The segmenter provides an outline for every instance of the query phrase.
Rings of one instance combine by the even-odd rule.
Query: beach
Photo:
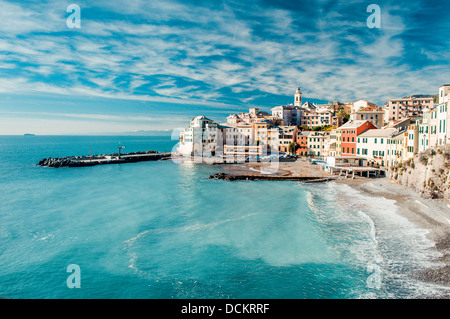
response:
[[[386,177],[378,178],[369,178],[357,176],[353,179],[351,177],[339,176],[332,182],[345,184],[368,195],[376,197],[382,197],[387,199],[394,200],[400,214],[416,225],[429,231],[427,237],[435,243],[435,247],[441,255],[437,261],[445,266],[429,269],[416,274],[416,278],[420,280],[445,285],[450,285],[450,203],[443,200],[424,199],[418,193],[411,189],[397,184]],[[305,159],[298,159],[300,160],[289,162],[280,162],[276,174],[283,176],[299,176],[322,177],[330,177],[329,173],[321,170],[313,166]],[[262,174],[257,171],[267,172],[267,163],[246,163],[239,165],[229,165],[225,167],[224,172],[231,175],[241,174],[248,175]],[[450,296],[438,296],[441,298],[450,298]]]
[[[346,179],[337,182],[345,183],[359,190],[371,195],[378,197],[383,197],[388,199],[395,200],[395,204],[399,207],[399,212],[410,221],[423,228],[429,230],[428,237],[435,242],[435,248],[443,255],[437,260],[446,266],[435,269],[431,269],[417,274],[417,278],[423,280],[446,285],[450,285],[450,203],[440,200],[425,199],[411,189],[404,187],[393,182],[387,178],[371,179],[366,181],[361,178],[357,180]]]

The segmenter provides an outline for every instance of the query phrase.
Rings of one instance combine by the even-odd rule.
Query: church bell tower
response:
[[[302,95],[301,91],[299,87],[297,87],[297,89],[295,93],[295,101],[294,106],[299,106],[299,108],[302,104]]]

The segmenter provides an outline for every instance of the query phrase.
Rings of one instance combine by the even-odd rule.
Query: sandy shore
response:
[[[428,270],[421,273],[417,274],[417,278],[423,281],[433,282],[439,284],[450,285],[450,203],[440,200],[425,199],[411,189],[405,187],[397,184],[386,178],[368,178],[356,176],[356,179],[340,177],[334,182],[346,184],[370,195],[395,200],[395,204],[399,207],[399,211],[401,215],[422,228],[429,230],[429,238],[435,242],[435,247],[443,255],[438,261],[446,265],[441,268]],[[270,172],[280,176],[299,176],[330,177],[329,173],[320,170],[310,165],[308,161],[301,159],[294,162],[280,162],[276,169],[268,167],[268,163],[252,163],[229,165],[224,168],[224,172],[228,174],[246,175],[263,174]],[[450,296],[444,296],[441,298],[450,298]]]

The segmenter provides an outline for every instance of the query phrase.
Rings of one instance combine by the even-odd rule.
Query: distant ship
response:
[[[36,135],[31,133],[28,133],[24,134],[24,136],[34,136]]]

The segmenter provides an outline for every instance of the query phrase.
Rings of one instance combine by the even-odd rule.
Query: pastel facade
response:
[[[423,109],[428,108],[432,108],[434,103],[434,97],[427,95],[414,95],[406,97],[399,99],[390,99],[388,103],[389,115],[386,121],[392,121],[399,120],[412,117],[421,117]]]
[[[413,158],[419,151],[419,125],[418,125],[414,123],[414,124],[409,125],[407,131],[406,130],[407,135],[406,142],[406,147],[405,160],[411,158]]]
[[[278,151],[279,141],[279,133],[278,128],[269,121],[264,120],[259,122],[251,124],[254,130],[255,142],[253,142],[257,145],[262,145],[266,147],[268,152]]]
[[[308,135],[307,154],[307,155],[314,156],[323,156],[324,152],[325,140],[330,136],[330,132],[323,132],[315,131],[317,132],[312,132]]]
[[[332,130],[331,129],[329,137],[324,140],[323,155],[323,156],[327,157],[332,156],[336,156],[336,145],[337,147],[336,138],[336,129]]]
[[[387,150],[388,140],[393,134],[397,132],[396,129],[371,129],[366,131],[358,136],[357,141],[357,155],[362,157],[366,159],[370,162],[374,162],[381,166],[385,166],[387,161]]]
[[[333,123],[333,112],[329,110],[325,109],[312,109],[308,110],[304,109],[303,111],[301,125],[308,127],[308,128],[312,128],[320,126],[331,126]]]
[[[387,145],[386,166],[389,167],[396,166],[404,161],[404,157],[406,150],[405,144],[404,144],[406,132],[401,132],[394,135],[387,139],[388,144]]]
[[[367,120],[371,122],[374,126],[380,129],[384,126],[384,111],[379,108],[375,110],[363,110],[353,111],[350,116],[351,121],[352,120]]]
[[[335,132],[336,144],[335,148],[336,156],[341,156],[342,154],[341,149],[342,151],[342,131],[338,129],[336,129]]]
[[[448,85],[444,85],[439,88],[439,99],[438,101],[440,106],[443,106],[444,109],[443,112],[446,112],[446,120],[445,124],[446,128],[446,144],[450,144],[450,85],[446,84]]]
[[[436,106],[436,119],[437,117],[436,132],[437,135],[436,140],[436,146],[441,146],[447,144],[448,136],[448,128],[449,124],[448,119],[448,107],[449,103],[447,102],[443,102],[445,103],[441,103]]]
[[[357,137],[364,132],[370,129],[376,129],[376,127],[370,122],[366,120],[354,120],[346,123],[338,128],[337,127],[337,131],[340,131],[340,150],[341,148],[340,156],[357,156]]]
[[[297,140],[298,128],[297,126],[278,126],[278,151],[281,152],[285,153],[289,152],[289,146],[292,142],[296,142]]]
[[[420,152],[424,151],[430,147],[430,113],[428,109],[423,110],[423,114],[422,118],[417,120],[416,123],[419,129],[419,139],[418,143],[419,151]]]
[[[314,132],[308,131],[299,131],[297,134],[297,143],[299,147],[296,152],[296,154],[304,156],[306,156],[308,152],[308,136]]]

